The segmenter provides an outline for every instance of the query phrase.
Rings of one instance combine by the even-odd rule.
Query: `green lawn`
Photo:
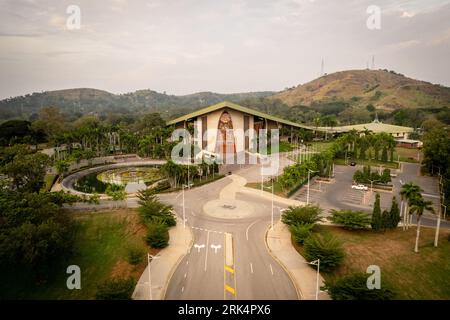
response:
[[[422,228],[420,241],[419,254],[413,251],[415,240],[416,228],[414,227],[406,231],[399,229],[382,233],[377,233],[369,231],[348,231],[338,227],[324,226],[318,226],[316,232],[325,233],[330,233],[339,238],[343,244],[346,256],[343,265],[331,273],[322,273],[325,279],[332,279],[353,272],[365,272],[369,265],[378,265],[381,270],[382,286],[384,282],[390,285],[397,293],[397,299],[450,299],[450,243],[449,238],[450,230],[441,230],[439,245],[436,249],[433,245],[435,230],[431,228]],[[304,248],[294,244],[297,250],[302,253]]]
[[[312,142],[310,143],[313,147],[315,151],[318,150],[316,151],[322,152],[328,150],[334,143],[334,141],[325,141],[323,142]]]
[[[283,190],[283,189],[276,179],[275,180],[273,184],[274,188],[274,194],[283,197],[287,197],[287,191]],[[263,185],[263,190],[267,192],[272,192],[272,182],[268,181],[265,181]],[[252,188],[256,189],[261,190],[261,182],[257,183],[253,182],[254,183],[247,183],[246,186]]]
[[[46,283],[36,284],[36,280],[26,271],[17,269],[3,271],[0,276],[0,290],[2,298],[27,299],[95,299],[98,284],[111,277],[132,277],[137,281],[145,268],[146,258],[144,257],[141,263],[135,266],[129,264],[127,260],[129,248],[139,248],[143,253],[151,251],[144,243],[145,227],[139,223],[139,219],[136,210],[127,209],[89,213],[74,213],[78,223],[74,248],[74,252],[71,258],[60,266],[54,266],[53,274]],[[78,265],[81,269],[81,290],[67,290],[66,285],[66,268],[70,265]]]
[[[423,154],[421,150],[408,148],[396,147],[394,154],[394,159],[398,159],[403,162],[410,162],[417,163],[420,158],[421,162],[423,158]]]
[[[397,169],[398,167],[398,163],[396,162],[386,162],[374,160],[366,160],[358,159],[354,160],[348,159],[346,164],[345,159],[339,159],[339,158],[334,160],[335,165],[343,165],[350,164],[351,161],[355,161],[357,165],[365,165],[363,166],[369,165],[373,167],[383,166],[385,168],[393,169]]]
[[[58,175],[52,174],[46,174],[44,178],[44,186],[42,187],[43,191],[50,191],[54,183],[57,176]]]

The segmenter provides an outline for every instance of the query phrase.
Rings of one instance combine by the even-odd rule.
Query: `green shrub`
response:
[[[129,249],[128,247],[127,258],[128,262],[132,265],[137,265],[142,262],[144,257],[145,253],[143,249],[138,247],[130,247]]]
[[[333,300],[390,300],[395,297],[395,293],[384,284],[382,285],[380,289],[368,289],[367,282],[368,274],[360,273],[353,273],[340,278],[334,281],[326,281],[324,287],[321,289],[327,290]]]
[[[314,226],[314,224],[299,224],[295,225],[291,225],[289,228],[292,235],[295,241],[300,244],[303,244],[306,239],[312,234],[312,229]]]
[[[113,201],[118,201],[125,200],[127,195],[125,191],[125,187],[121,185],[112,184],[108,185],[104,193],[111,197]]]
[[[330,235],[313,234],[313,235],[306,239],[304,243],[305,253],[305,258],[309,261],[320,259],[320,270],[327,272],[331,271],[338,266],[342,261],[344,257],[344,251],[341,244],[338,239]]]
[[[156,220],[161,221],[168,227],[175,226],[176,224],[176,219],[174,214],[172,211],[173,207],[171,205],[167,205],[160,202],[152,190],[145,190],[138,193],[140,207],[139,210],[140,215],[141,219],[144,224],[150,224],[156,221]]]
[[[336,210],[334,209],[330,211],[332,214],[329,220],[336,224],[342,225],[345,228],[351,230],[364,229],[369,227],[371,222],[371,218],[365,213],[360,211],[344,210]]]
[[[169,237],[168,228],[165,224],[158,222],[154,222],[149,224],[148,225],[148,231],[146,239],[147,243],[153,248],[164,248],[168,246],[169,241]]]
[[[135,283],[134,279],[130,277],[131,278],[116,278],[110,279],[106,281],[99,285],[96,295],[96,299],[101,300],[130,300],[133,293],[135,287]]]
[[[309,224],[314,224],[320,221],[322,219],[318,216],[322,213],[322,211],[319,206],[310,204],[305,206],[299,206],[295,207],[291,206],[283,213],[282,218],[282,222],[290,226],[294,225]]]

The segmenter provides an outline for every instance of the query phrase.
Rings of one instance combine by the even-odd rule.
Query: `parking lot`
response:
[[[375,197],[375,193],[379,193],[382,210],[391,208],[392,197],[395,196],[400,203],[400,193],[401,185],[405,183],[412,182],[416,183],[424,190],[423,195],[426,199],[432,201],[436,211],[439,207],[438,186],[437,178],[421,176],[419,170],[420,168],[418,164],[408,163],[403,163],[401,170],[397,170],[397,177],[392,178],[393,191],[383,191],[375,190],[371,192],[370,187],[368,191],[352,189],[352,178],[355,171],[363,168],[360,166],[335,166],[335,178],[333,182],[329,183],[320,183],[314,180],[311,180],[309,202],[319,204],[327,214],[330,209],[340,209],[363,210],[371,213]],[[303,186],[292,198],[305,202],[307,197],[307,186]],[[378,168],[372,168],[373,170]]]

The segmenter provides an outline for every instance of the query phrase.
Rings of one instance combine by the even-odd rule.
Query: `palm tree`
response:
[[[405,206],[403,215],[404,221],[404,228],[408,229],[409,220],[406,213],[408,212],[407,206],[411,203],[412,199],[417,198],[415,197],[421,196],[421,192],[423,191],[420,187],[412,182],[410,182],[403,185],[402,186],[400,193],[402,200],[402,202],[405,201]]]
[[[417,219],[417,228],[416,237],[415,248],[414,250],[417,254],[418,250],[418,246],[420,234],[421,220],[422,215],[425,211],[429,211],[434,213],[434,209],[432,206],[432,202],[426,200],[420,195],[412,199],[411,200],[411,205],[409,213],[412,214],[416,213]]]

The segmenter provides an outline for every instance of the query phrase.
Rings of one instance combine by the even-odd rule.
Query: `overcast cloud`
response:
[[[278,90],[312,80],[319,75],[322,56],[325,61],[325,72],[364,68],[374,54],[376,67],[391,69],[411,77],[450,86],[450,0],[395,1],[375,0],[234,0],[80,0],[0,0],[0,98],[40,91],[80,87],[89,87],[120,93],[148,88],[173,94],[186,94],[201,91],[212,91],[224,93],[269,90]],[[366,26],[367,15],[366,10],[369,5],[377,5],[382,9],[380,30],[369,30]],[[74,4],[81,8],[81,30],[66,29],[67,7]]]

